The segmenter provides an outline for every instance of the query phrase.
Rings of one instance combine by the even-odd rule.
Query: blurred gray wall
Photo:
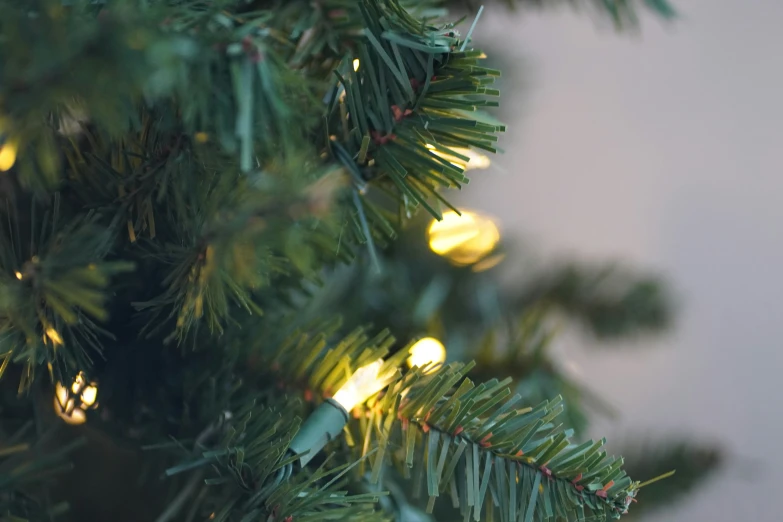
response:
[[[507,236],[526,241],[548,256],[617,257],[667,272],[681,297],[681,312],[677,331],[646,349],[596,352],[569,342],[564,349],[589,385],[615,402],[624,415],[620,422],[598,424],[595,431],[628,434],[644,430],[650,437],[668,432],[697,434],[723,441],[736,454],[725,473],[678,507],[653,519],[670,522],[774,522],[783,520],[779,489],[783,483],[783,341],[783,14],[783,2],[776,0],[678,0],[682,18],[669,27],[647,18],[639,35],[618,36],[583,17],[565,11],[511,16],[498,6],[486,10],[475,37],[519,66],[504,83],[503,116],[509,126],[504,155],[494,160],[493,172],[472,171],[474,181],[461,203],[498,215]]]

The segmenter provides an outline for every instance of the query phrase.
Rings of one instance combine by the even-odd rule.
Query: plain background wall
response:
[[[565,343],[566,352],[590,386],[612,400],[624,415],[620,423],[598,423],[597,433],[693,433],[722,441],[735,455],[724,473],[675,509],[659,514],[654,520],[672,522],[773,522],[783,520],[779,489],[783,483],[783,453],[779,443],[783,429],[783,274],[783,3],[778,0],[677,0],[683,18],[668,27],[646,16],[639,35],[619,36],[568,10],[511,16],[498,5],[485,11],[475,37],[486,47],[502,51],[507,65],[516,69],[504,83],[503,118],[510,126],[504,143],[507,153],[495,159],[493,171],[472,171],[474,181],[461,200],[464,205],[489,211],[500,218],[506,237],[534,246],[544,257],[576,255],[588,259],[620,258],[668,273],[680,297],[679,327],[670,336],[652,341],[650,349],[586,350],[576,342]]]

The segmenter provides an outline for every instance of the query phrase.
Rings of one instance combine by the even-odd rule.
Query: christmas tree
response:
[[[542,272],[525,287],[502,293],[486,271],[503,259],[496,227],[481,216],[459,213],[443,190],[465,186],[468,172],[494,153],[505,126],[485,110],[497,106],[496,71],[472,42],[478,16],[457,25],[438,1],[363,0],[279,1],[248,0],[116,1],[2,0],[0,4],[0,191],[0,518],[9,520],[304,521],[329,520],[608,520],[624,516],[641,488],[660,474],[631,479],[603,443],[582,439],[588,393],[560,375],[548,351],[554,317],[574,319],[601,338],[664,328],[669,307],[659,280],[633,272],[576,264]],[[674,13],[665,1],[583,1],[625,27],[646,7],[667,18]],[[561,3],[530,0],[518,7]]]

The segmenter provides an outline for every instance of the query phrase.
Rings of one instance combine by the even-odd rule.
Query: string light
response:
[[[446,350],[444,346],[438,339],[431,337],[425,337],[416,342],[410,349],[410,356],[407,360],[407,363],[410,368],[417,367],[423,368],[431,365],[431,368],[427,371],[433,371],[437,364],[443,363],[446,358]]]
[[[17,154],[17,147],[15,143],[7,141],[0,146],[0,172],[4,172],[10,170],[15,163]]]
[[[55,346],[62,345],[63,343],[62,337],[60,336],[59,332],[52,327],[48,327],[45,331],[45,336],[49,338]]]
[[[358,58],[353,60],[353,69],[354,71],[358,71],[360,65],[360,61]]]
[[[475,212],[463,211],[461,216],[452,210],[443,214],[442,220],[433,220],[427,231],[429,244],[432,251],[437,254],[445,257],[455,264],[461,266],[475,265],[493,251],[500,239],[500,234],[498,228],[492,220]]]
[[[299,465],[304,466],[330,441],[341,435],[349,417],[348,413],[357,405],[362,403],[388,385],[396,373],[395,371],[378,375],[384,363],[383,359],[379,359],[357,370],[353,374],[331,399],[324,401],[305,421],[289,446],[289,451],[296,455],[302,455],[298,460]]]
[[[378,374],[383,364],[383,360],[379,359],[357,370],[345,384],[338,390],[333,399],[347,411],[351,410],[358,404],[365,402],[369,397],[382,389],[387,383],[385,379],[379,378]]]
[[[88,382],[84,373],[80,371],[69,388],[58,382],[55,386],[54,407],[56,414],[67,423],[73,425],[79,425],[86,422],[86,410],[97,407],[97,395],[98,391],[97,384],[93,382]]]

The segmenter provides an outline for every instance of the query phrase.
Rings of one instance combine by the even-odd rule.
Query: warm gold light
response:
[[[409,352],[411,356],[407,359],[407,363],[410,368],[417,367],[423,368],[429,365],[432,366],[430,371],[435,369],[434,365],[445,361],[446,357],[446,350],[444,346],[439,340],[432,337],[425,337],[416,342],[411,348]]]
[[[86,406],[90,406],[94,405],[97,398],[97,387],[91,385],[85,387],[81,395],[82,401]]]
[[[432,144],[426,144],[427,148],[434,154],[450,162],[457,167],[461,168],[466,171],[476,169],[486,169],[491,165],[491,161],[489,157],[485,155],[468,148],[459,148],[451,147],[450,150],[457,154],[468,158],[468,162],[461,158],[436,149]]]
[[[67,423],[73,425],[78,425],[86,422],[86,410],[97,406],[97,395],[98,391],[96,383],[92,382],[87,382],[86,377],[82,371],[76,377],[69,390],[69,388],[58,382],[55,386],[54,408],[57,415]]]
[[[500,233],[494,222],[487,217],[473,212],[463,211],[461,216],[452,210],[443,214],[442,220],[433,220],[428,229],[428,239],[431,250],[437,254],[445,257],[455,264],[464,266],[474,264],[480,261],[493,251],[500,239]]]
[[[58,331],[52,327],[48,327],[45,331],[45,335],[50,339],[55,346],[63,344],[63,340]]]
[[[75,394],[78,394],[80,389],[84,386],[84,379],[83,374],[81,371],[76,377],[71,387],[71,391]]]
[[[354,71],[358,71],[360,65],[360,61],[358,58],[353,60],[353,69]]]
[[[491,160],[489,156],[477,152],[470,149],[453,149],[458,153],[470,158],[468,163],[465,166],[465,170],[481,169],[485,169],[489,168],[491,164]]]
[[[12,168],[16,160],[17,152],[17,147],[15,143],[11,142],[6,142],[0,146],[0,171],[5,172]]]
[[[387,386],[392,375],[379,375],[380,370],[384,363],[383,359],[379,359],[359,369],[358,369],[342,387],[337,392],[332,399],[340,404],[346,411],[352,410],[355,406],[364,402],[371,396]]]
[[[23,279],[23,275],[20,271],[16,271],[15,274],[15,275],[18,280],[22,280]]]

